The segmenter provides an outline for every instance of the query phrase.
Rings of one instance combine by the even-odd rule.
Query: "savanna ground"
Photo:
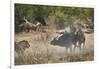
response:
[[[65,48],[67,47],[62,47],[57,45],[55,46],[56,45],[51,45],[50,42],[52,39],[52,37],[56,34],[52,31],[48,31],[50,32],[44,32],[46,33],[40,32],[34,32],[24,33],[26,32],[18,34],[15,35],[15,39],[16,41],[27,40],[29,42],[30,46],[30,48],[26,49],[24,53],[25,54],[18,55],[17,53],[17,57],[15,59],[15,63],[16,65],[35,64],[51,63],[58,63],[67,62],[71,62],[86,61],[90,61],[94,59],[94,41],[92,40],[94,40],[93,36],[94,38],[94,33],[86,34],[85,35],[86,40],[85,43],[85,47],[83,51],[82,49],[82,53],[80,53],[81,51],[77,48],[76,47],[76,52],[73,53],[73,55],[69,55],[72,53],[68,52],[69,51]]]
[[[93,26],[94,22],[94,9],[92,8],[74,7],[55,6],[38,5],[22,4],[21,4],[15,4],[15,10],[14,8],[15,14],[15,41],[18,42],[23,40],[27,40],[29,42],[30,46],[30,47],[25,50],[24,53],[25,54],[19,54],[15,52],[15,65],[20,65],[33,64],[37,64],[54,63],[72,62],[86,61],[90,61],[94,59],[94,33],[84,33],[86,39],[85,43],[85,47],[80,52],[80,49],[79,48],[75,48],[75,51],[71,52],[73,53],[70,53],[69,48],[60,46],[58,45],[51,45],[50,43],[52,39],[56,36],[56,32],[57,30],[66,28],[68,25],[73,24],[73,23],[78,21],[78,23],[82,24],[88,23],[90,24],[91,22]],[[35,24],[35,21],[40,21],[42,24],[41,19],[41,18],[47,23],[49,27],[47,32],[41,32],[37,31],[25,32],[27,31],[22,32],[22,28],[24,27],[20,27],[18,26],[28,21],[29,23],[34,24]],[[23,17],[26,17],[27,21],[23,20]]]

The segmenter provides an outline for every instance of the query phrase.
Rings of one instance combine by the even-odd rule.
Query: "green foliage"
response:
[[[75,7],[69,7],[59,6],[55,6],[41,5],[35,5],[21,4],[15,4],[15,25],[19,25],[20,24],[22,19],[23,19],[24,16],[31,22],[33,23],[35,18],[38,16],[40,16],[47,20],[49,16],[55,16],[58,20],[58,24],[60,23],[64,24],[62,23],[72,23],[77,19],[86,20],[86,18],[91,18],[93,22],[94,20],[94,9],[93,8],[89,8]]]
[[[93,17],[94,13],[94,9],[92,8],[88,8],[74,7],[68,7],[56,6],[52,6],[38,5],[33,5],[19,4],[15,4],[15,16],[20,17],[26,16],[29,20],[30,19],[35,18],[33,16],[34,14],[44,16],[42,17],[46,17],[50,15],[54,15],[60,17],[64,17],[65,19],[68,14],[68,17],[74,15],[74,16],[89,17]]]

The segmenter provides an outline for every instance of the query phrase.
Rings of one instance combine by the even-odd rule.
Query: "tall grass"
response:
[[[23,54],[18,54],[16,58],[15,56],[15,65],[22,65],[35,64],[39,64],[52,63],[56,63],[71,62],[86,61],[88,61],[94,60],[94,54],[93,50],[87,50],[89,51],[84,54],[74,55],[70,55],[66,54],[65,56],[56,56],[52,55],[53,53],[51,48],[55,47],[51,45],[50,46],[49,41],[51,40],[51,36],[52,37],[54,32],[50,31],[48,32],[44,32],[46,33],[41,32],[33,33],[21,34],[17,36],[16,35],[16,39],[20,39],[19,40],[23,39],[27,39],[30,43],[31,47],[30,48],[25,50]],[[24,37],[29,36],[26,38]],[[36,34],[38,35],[35,35]]]

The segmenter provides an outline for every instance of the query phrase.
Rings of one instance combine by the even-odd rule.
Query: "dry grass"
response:
[[[84,54],[69,56],[71,55],[66,54],[66,49],[63,47],[58,46],[54,46],[49,43],[52,38],[55,34],[55,29],[54,31],[50,31],[46,32],[42,33],[44,32],[31,32],[27,33],[23,32],[25,33],[16,34],[15,37],[16,41],[27,40],[30,44],[31,47],[25,50],[24,54],[17,54],[17,57],[15,57],[15,65],[19,65],[34,64],[40,64],[51,63],[55,63],[70,62],[85,61],[90,61],[94,60],[93,45],[94,47],[93,42],[93,34],[88,35],[86,34],[85,33],[86,39],[86,43],[85,47],[87,50],[88,51]]]

